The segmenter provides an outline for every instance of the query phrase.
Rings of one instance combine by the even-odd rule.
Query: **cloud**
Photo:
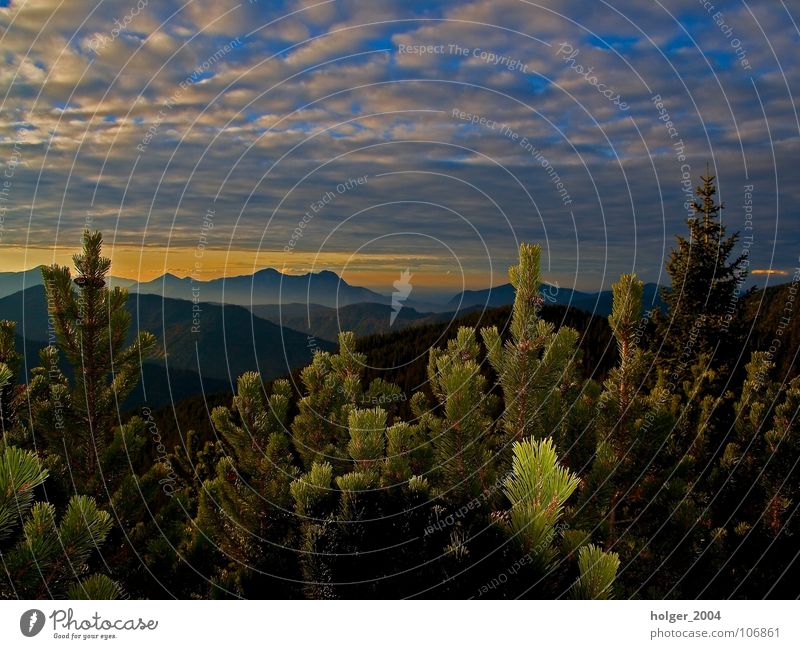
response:
[[[779,269],[751,269],[749,274],[756,275],[767,275],[788,276],[789,272],[785,270]]]
[[[696,1],[593,3],[591,17],[579,0],[435,2],[400,1],[150,2],[134,18],[131,0],[107,2],[36,0],[0,8],[1,86],[8,90],[0,104],[0,137],[6,145],[17,141],[21,123],[29,126],[5,202],[3,245],[75,246],[89,210],[120,245],[194,247],[205,210],[217,207],[213,245],[220,248],[280,250],[310,203],[348,178],[370,174],[368,185],[339,197],[310,224],[300,245],[304,254],[348,254],[360,249],[389,256],[403,246],[417,250],[431,273],[430,256],[439,257],[442,274],[452,269],[452,253],[475,275],[504,272],[520,239],[545,242],[551,270],[587,289],[609,284],[622,272],[634,270],[649,280],[663,279],[663,261],[687,218],[681,181],[688,172],[694,185],[708,161],[717,175],[730,231],[744,229],[743,187],[751,185],[756,206],[750,262],[757,267],[795,267],[800,235],[793,220],[800,205],[800,173],[795,162],[800,127],[793,90],[800,80],[792,15],[764,0],[724,8],[722,25]],[[484,118],[493,128],[452,117],[453,108]],[[660,94],[674,128],[670,131],[651,98]],[[434,45],[436,53],[402,53],[399,46]],[[630,106],[624,111],[604,94],[605,89]],[[572,198],[565,206],[554,175]]]

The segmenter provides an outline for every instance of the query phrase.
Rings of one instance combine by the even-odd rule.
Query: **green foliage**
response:
[[[239,378],[232,411],[224,407],[216,407],[212,414],[213,423],[221,436],[225,454],[217,461],[213,477],[204,480],[198,501],[194,543],[196,548],[210,541],[219,564],[214,577],[218,583],[228,582],[228,588],[241,589],[250,571],[280,571],[279,562],[284,559],[282,549],[290,534],[291,484],[298,472],[294,465],[286,431],[291,392],[288,380],[275,381],[268,397],[257,373],[249,372]]]
[[[612,287],[614,296],[612,313],[609,320],[617,346],[619,362],[610,371],[598,403],[600,442],[610,445],[615,454],[617,462],[622,462],[626,452],[636,437],[636,424],[647,411],[647,394],[644,388],[644,378],[649,359],[639,345],[641,328],[643,284],[635,275],[624,275]]]
[[[84,496],[72,496],[60,521],[56,524],[56,509],[51,503],[34,502],[34,490],[45,481],[47,474],[35,454],[15,447],[6,447],[0,455],[0,553],[5,568],[0,576],[0,597],[29,599],[72,596],[76,587],[75,580],[87,572],[90,554],[102,545],[111,528],[111,517],[106,513],[98,509],[94,499]],[[86,596],[92,598],[116,598],[120,592],[118,585],[105,576],[96,576],[84,583]]]
[[[74,600],[112,600],[119,599],[123,596],[123,592],[119,584],[105,575],[99,574],[95,574],[70,587],[67,593],[67,599]]]
[[[333,467],[328,463],[315,463],[309,472],[296,480],[291,485],[291,492],[298,513],[304,516],[313,516],[316,509],[330,494],[333,475]]]
[[[34,489],[43,483],[47,476],[47,472],[41,466],[35,454],[15,447],[4,448],[0,461],[0,542],[5,541],[11,534],[16,521],[24,518],[32,506],[34,495]]]
[[[773,365],[765,352],[752,354],[739,398],[734,405],[735,421],[734,430],[719,459],[710,487],[715,499],[713,518],[717,540],[713,548],[714,560],[722,565],[734,553],[743,552],[752,557],[759,557],[757,571],[736,563],[721,575],[714,575],[711,587],[717,586],[723,591],[744,589],[773,590],[785,571],[785,558],[796,554],[795,538],[800,531],[796,511],[800,497],[800,479],[797,472],[797,459],[800,455],[800,436],[797,423],[800,412],[800,378],[795,378],[783,385],[772,380]]]
[[[656,319],[659,364],[670,373],[677,369],[682,376],[692,363],[690,356],[715,353],[713,367],[731,369],[730,365],[738,353],[737,345],[742,338],[739,328],[742,305],[736,298],[747,271],[747,254],[731,258],[738,239],[738,233],[728,237],[719,215],[724,206],[715,202],[716,187],[714,183],[715,176],[701,176],[702,185],[696,188],[696,199],[691,206],[695,216],[688,218],[689,237],[677,236],[677,246],[671,253],[667,263],[667,270],[671,279],[671,288],[662,291],[662,298],[667,305],[666,312]]]
[[[52,346],[40,352],[41,363],[28,390],[28,398],[33,404],[31,419],[27,423],[28,430],[47,438],[50,452],[60,455],[79,491],[99,494],[108,488],[102,484],[102,459],[115,434],[118,408],[136,386],[140,376],[140,364],[157,342],[151,334],[139,332],[131,345],[126,344],[132,317],[125,308],[128,292],[120,288],[109,289],[105,284],[111,261],[101,255],[103,235],[86,231],[83,236],[83,252],[73,257],[78,276],[73,279],[69,267],[53,266],[42,268],[49,315],[55,331],[57,347]],[[59,352],[63,353],[73,370],[73,384],[59,371]]]
[[[511,339],[504,344],[497,327],[484,328],[481,332],[487,352],[487,358],[497,374],[503,390],[505,405],[502,419],[508,440],[521,441],[529,437],[537,439],[558,434],[558,428],[563,422],[562,393],[570,387],[574,379],[578,335],[576,331],[567,327],[562,327],[556,331],[552,325],[539,317],[538,312],[542,302],[540,291],[540,246],[521,244],[519,265],[509,268],[509,276],[516,292],[511,325]]]
[[[611,371],[607,386],[611,387],[611,392],[616,392],[615,399],[619,415],[624,418],[631,403],[631,391],[636,389],[642,376],[643,364],[642,352],[636,339],[637,331],[642,315],[643,283],[631,274],[625,274],[613,286],[613,307],[609,322],[616,340],[619,357],[619,365]]]
[[[542,569],[548,567],[554,556],[553,543],[557,534],[557,525],[563,514],[565,504],[579,484],[579,478],[560,465],[551,439],[529,440],[514,443],[513,452],[512,473],[504,482],[503,491],[511,504],[508,520],[509,531],[525,555],[531,557],[534,564]]]
[[[479,346],[473,329],[460,328],[455,339],[448,342],[446,349],[434,349],[430,350],[428,374],[432,391],[443,407],[443,415],[423,414],[425,424],[428,428],[436,466],[436,481],[443,496],[452,501],[477,497],[493,480],[491,449],[493,444],[491,412],[495,409],[495,399],[486,394],[486,380],[480,371],[478,363]]]
[[[659,383],[650,390],[647,386],[647,368],[651,366],[652,356],[640,347],[644,331],[642,308],[643,284],[634,274],[624,275],[613,286],[613,306],[609,321],[617,346],[618,364],[610,370],[595,405],[596,411],[592,427],[596,446],[590,468],[581,488],[578,524],[583,528],[595,530],[594,537],[615,548],[626,558],[629,573],[641,580],[652,579],[652,570],[642,565],[642,556],[654,556],[657,552],[680,561],[684,558],[671,552],[676,535],[685,534],[683,516],[692,516],[691,486],[682,467],[690,458],[685,447],[675,442],[677,421],[672,411],[673,404],[681,401],[679,395],[672,395]],[[657,576],[669,582],[672,564]],[[689,430],[696,422],[692,419],[684,424]],[[676,502],[683,503],[683,511],[675,507]]]
[[[102,256],[102,234],[85,232],[83,238],[83,251],[73,258],[77,272],[75,278],[68,267],[53,266],[42,269],[49,319],[55,335],[53,343],[39,352],[40,365],[32,370],[28,385],[20,391],[18,401],[25,401],[26,408],[16,408],[10,439],[27,448],[35,447],[51,477],[47,491],[51,505],[67,504],[66,515],[58,527],[59,533],[77,535],[66,549],[77,575],[85,571],[81,564],[87,540],[79,534],[88,534],[97,544],[107,537],[110,577],[125,577],[135,597],[142,572],[150,576],[140,557],[150,556],[149,548],[165,539],[177,546],[176,524],[160,526],[159,517],[170,509],[164,487],[163,456],[153,463],[148,438],[153,438],[152,448],[159,448],[157,430],[153,435],[144,419],[121,415],[122,404],[138,384],[142,363],[155,345],[155,337],[142,331],[129,340],[131,314],[126,310],[127,291],[106,286],[111,260]],[[99,578],[86,585],[89,597],[114,594],[108,583]],[[110,518],[97,509],[96,501],[110,504],[120,527],[112,530]],[[10,356],[9,328],[0,327],[0,353]],[[46,526],[55,513],[43,505],[35,511],[38,523]],[[48,585],[36,595],[45,594],[61,577],[44,575]],[[51,558],[42,547],[31,561],[41,562]],[[173,551],[172,565],[180,561]],[[62,356],[68,368],[62,371]],[[180,485],[171,483],[174,492]]]
[[[348,445],[348,453],[358,465],[367,468],[372,466],[384,457],[386,420],[387,416],[386,412],[380,408],[375,408],[368,410],[357,409],[350,412],[349,421],[350,441]]]
[[[0,429],[3,439],[8,439],[16,422],[16,412],[22,401],[21,391],[14,384],[13,380],[18,374],[21,362],[21,355],[17,353],[15,346],[15,323],[7,320],[0,320]]]
[[[364,392],[361,383],[361,376],[366,360],[366,355],[354,351],[355,341],[352,332],[342,332],[339,337],[339,354],[324,352],[315,353],[312,363],[301,371],[301,378],[306,394],[298,402],[299,411],[291,426],[296,448],[306,467],[310,467],[316,462],[333,462],[343,470],[346,466],[349,418],[350,411],[355,408],[363,398]]]
[[[573,596],[577,599],[609,599],[612,594],[612,588],[620,563],[619,556],[615,553],[606,553],[592,543],[579,548],[578,563],[580,575],[573,588]]]

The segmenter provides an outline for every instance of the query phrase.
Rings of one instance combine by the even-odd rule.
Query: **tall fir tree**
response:
[[[730,368],[740,350],[735,344],[740,336],[738,315],[743,307],[739,298],[747,273],[748,259],[745,253],[733,256],[739,237],[738,233],[728,236],[720,215],[725,206],[716,202],[715,177],[708,172],[701,178],[702,184],[696,188],[696,198],[692,204],[693,216],[687,219],[689,237],[677,236],[677,248],[672,250],[666,266],[672,284],[660,294],[666,305],[666,311],[655,318],[657,337],[654,343],[660,365],[671,370],[677,367],[684,377],[697,355],[708,354],[715,368]]]

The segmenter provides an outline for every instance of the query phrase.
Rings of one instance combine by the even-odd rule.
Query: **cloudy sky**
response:
[[[408,267],[418,286],[479,287],[503,282],[519,241],[541,242],[545,248],[546,279],[588,290],[607,287],[620,273],[634,271],[648,281],[662,281],[665,257],[685,222],[686,181],[696,185],[707,164],[718,178],[728,228],[747,236],[754,281],[788,281],[800,255],[800,123],[793,99],[800,83],[800,7],[795,0],[611,0],[464,0],[457,2],[403,0],[177,1],[0,0],[0,143],[0,270],[17,270],[70,258],[86,225],[104,230],[116,275],[149,279],[167,272],[204,278],[248,273],[269,266],[294,272],[330,269],[357,283],[384,290]]]

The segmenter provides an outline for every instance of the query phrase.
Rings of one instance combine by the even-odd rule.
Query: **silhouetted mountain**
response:
[[[542,294],[547,302],[571,307],[599,315],[606,316],[610,315],[613,298],[612,291],[608,290],[597,293],[588,293],[566,288],[557,288],[553,285],[543,285]],[[493,307],[513,304],[514,292],[513,286],[509,283],[487,289],[479,290],[468,290],[455,295],[446,305],[452,310],[469,308],[478,306]],[[646,283],[644,289],[644,308],[648,310],[665,306],[659,295],[659,285],[652,283]]]
[[[405,306],[400,310],[393,324],[390,324],[391,306],[385,304],[361,303],[341,307],[337,309],[316,304],[254,305],[250,310],[259,317],[277,324],[310,334],[319,338],[335,342],[340,331],[353,331],[358,336],[396,331],[410,327],[449,320],[453,317],[453,313],[421,313]]]
[[[144,362],[141,367],[140,382],[126,400],[120,407],[121,413],[146,406],[152,409],[165,407],[171,404],[183,401],[195,395],[228,393],[232,387],[228,382],[210,377],[203,377],[202,382],[200,376],[195,372],[174,367],[168,368],[155,362]],[[39,351],[47,345],[46,341],[25,339],[16,335],[16,349],[24,358],[19,370],[18,382],[23,383],[28,381],[31,370],[40,364]],[[62,354],[60,358],[60,368],[68,377],[72,376],[71,370]]]
[[[169,298],[249,306],[254,304],[311,303],[332,307],[366,302],[389,303],[389,298],[365,288],[350,285],[333,272],[325,271],[296,276],[283,274],[269,267],[252,274],[204,281],[178,277],[168,274],[148,282],[136,284],[129,291],[143,294],[152,294]]]
[[[14,321],[16,325],[16,334],[21,337],[34,342],[49,341],[47,304],[43,285],[39,284],[0,299],[0,319]]]
[[[130,294],[127,307],[133,316],[132,333],[139,329],[153,332],[159,341],[156,357],[145,362],[143,370],[144,385],[123,407],[128,408],[146,403],[151,407],[172,403],[203,392],[207,394],[229,391],[242,372],[259,369],[265,380],[286,375],[309,362],[314,349],[332,350],[339,330],[353,330],[361,336],[358,348],[366,353],[371,367],[367,374],[397,383],[409,393],[424,384],[428,349],[454,336],[457,326],[505,326],[510,310],[507,306],[489,309],[466,307],[473,313],[422,313],[404,306],[393,326],[389,327],[390,305],[364,302],[335,309],[318,304],[256,305],[252,312],[240,306],[200,303],[145,294]],[[791,284],[756,291],[744,297],[747,321],[754,324],[746,352],[768,349],[780,328],[783,348],[793,350],[779,357],[776,378],[796,375],[795,352],[800,344],[799,301],[790,299]],[[580,295],[572,302],[583,305],[589,295],[595,314],[546,302],[541,315],[558,325],[567,324],[580,331],[584,371],[601,377],[617,353],[611,345],[607,322],[600,314],[606,310],[605,293]],[[48,319],[43,286],[39,285],[0,299],[0,318],[17,321],[18,349],[24,353],[28,371],[38,364],[38,350],[48,343]],[[653,301],[656,286],[647,284],[647,304]],[[780,326],[782,317],[789,316],[789,325]],[[793,307],[793,313],[784,312],[787,304]],[[503,294],[495,289],[492,297]]]
[[[8,296],[30,287],[41,285],[43,284],[43,280],[40,266],[28,270],[16,272],[0,272],[0,298]],[[134,280],[114,277],[108,277],[109,286],[118,286],[126,288],[136,283]]]
[[[192,372],[203,377],[232,384],[244,371],[257,370],[266,378],[281,376],[309,362],[315,348],[332,349],[334,345],[324,340],[310,340],[306,334],[279,326],[255,316],[246,309],[235,305],[196,304],[190,301],[167,299],[152,295],[133,294],[128,297],[128,309],[132,315],[131,338],[138,330],[149,331],[158,338],[156,357],[151,362],[173,369]],[[18,322],[18,335],[28,339],[37,348],[48,342],[48,330],[46,300],[43,286],[35,286],[0,300],[0,318]]]

